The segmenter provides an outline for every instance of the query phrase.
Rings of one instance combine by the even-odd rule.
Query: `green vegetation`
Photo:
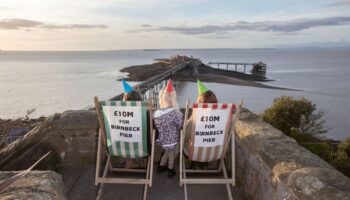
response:
[[[329,161],[330,153],[332,152],[332,148],[331,145],[325,142],[321,142],[323,143],[298,143],[300,144],[310,151],[317,155],[323,159],[327,161]]]
[[[287,135],[295,139],[298,143],[334,166],[346,175],[350,177],[350,136],[338,145],[334,145],[334,141],[324,139],[322,135],[328,131],[325,125],[325,120],[322,119],[323,115],[323,111],[317,111],[316,103],[314,104],[309,100],[303,97],[297,99],[290,96],[282,96],[275,99],[272,106],[264,111],[262,114],[263,120],[276,128],[282,131]]]
[[[346,152],[348,157],[350,157],[350,136],[347,138],[339,144],[339,149],[340,149]]]
[[[316,111],[316,105],[310,101],[303,97],[296,99],[292,97],[288,96],[283,96],[274,100],[273,105],[263,112],[263,120],[284,132],[286,134],[295,138],[299,141],[308,140],[315,136],[321,135],[327,132],[327,130],[324,125],[325,121],[322,120],[323,112],[319,111]]]

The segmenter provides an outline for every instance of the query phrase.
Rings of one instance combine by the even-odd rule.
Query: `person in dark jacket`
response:
[[[206,88],[200,80],[197,80],[198,92],[198,96],[196,102],[197,103],[218,103],[218,101],[216,95],[210,90]],[[191,134],[190,130],[192,130],[193,129],[189,126],[192,126],[192,121],[191,123],[192,118],[190,117],[192,114],[192,109],[190,113],[186,123],[188,126],[186,130],[184,141],[184,153],[186,158],[188,158],[189,154],[189,148],[191,141]],[[207,167],[207,163],[198,162],[192,161],[191,164],[190,168],[196,168],[198,167],[203,169],[203,168]]]
[[[143,100],[142,95],[131,86],[124,80],[122,80],[122,82],[124,90],[123,97],[123,101],[141,101]],[[136,159],[130,158],[126,158],[125,163],[125,168],[129,169],[132,168],[139,168],[147,164],[147,159],[145,158],[134,158]],[[147,135],[148,133],[147,141],[147,145],[149,150],[151,149],[150,146],[150,131],[148,126],[148,130]]]

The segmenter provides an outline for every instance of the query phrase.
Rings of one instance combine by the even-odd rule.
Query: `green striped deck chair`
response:
[[[225,184],[228,194],[229,199],[233,200],[230,185],[235,186],[234,157],[234,125],[244,102],[241,101],[237,109],[235,104],[217,103],[195,103],[191,104],[187,101],[186,106],[185,119],[188,119],[189,110],[192,109],[192,115],[186,122],[181,132],[180,139],[180,186],[184,185],[185,195],[185,199],[187,200],[187,184]],[[188,146],[187,156],[190,161],[201,162],[209,162],[217,160],[219,161],[219,165],[217,169],[199,170],[187,169],[184,160],[184,145]],[[196,178],[187,178],[187,173],[200,173],[203,175],[211,173],[216,173],[220,174],[222,172],[224,177],[212,178],[199,178],[197,175]],[[224,160],[229,146],[231,146],[231,165],[232,177],[229,178],[227,172]],[[188,134],[187,136],[188,140],[186,142],[184,134]]]
[[[144,185],[143,199],[146,199],[147,195],[147,188],[152,186],[154,150],[155,133],[152,126],[152,102],[138,101],[98,101],[97,97],[94,98],[100,128],[99,133],[97,156],[95,184],[99,186],[96,199],[100,199],[102,195],[103,184],[109,183],[122,184],[139,184]],[[117,168],[112,165],[111,160],[112,156],[120,157],[129,159],[140,158],[147,158],[147,169],[135,169]],[[143,173],[145,174],[144,178],[127,178],[107,177],[108,172],[132,172]],[[107,156],[107,161],[104,168],[103,175],[100,176],[101,163],[104,155]],[[151,149],[148,148],[148,143],[149,138],[151,142]]]

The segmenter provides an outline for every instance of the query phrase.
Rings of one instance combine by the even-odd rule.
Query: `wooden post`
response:
[[[246,64],[244,64],[244,73],[246,73]]]
[[[219,70],[219,63],[217,63],[218,67]]]
[[[227,71],[228,69],[228,63],[226,64],[227,66]]]
[[[104,125],[103,116],[100,109],[100,105],[99,102],[98,97],[95,96],[94,99],[95,104],[95,108],[98,119],[99,125],[103,132],[102,137],[104,144],[105,146],[107,143],[107,141],[105,133],[106,133],[105,127]]]
[[[235,70],[237,73],[237,64],[235,64]]]
[[[152,101],[148,101],[149,116],[150,124],[149,123],[151,134],[151,152],[150,169],[150,182],[149,186],[152,187],[153,171],[153,167],[154,151],[155,135],[155,130],[153,128],[153,109],[153,105]]]
[[[186,100],[185,113],[183,127],[182,131],[180,133],[180,159],[179,163],[180,167],[180,175],[179,173],[180,179],[180,186],[182,186],[183,182],[182,184],[183,175],[182,173],[184,169],[182,168],[183,162],[183,155],[184,137],[185,132],[186,134],[187,122],[188,114],[189,100]],[[184,178],[186,178],[185,176]]]

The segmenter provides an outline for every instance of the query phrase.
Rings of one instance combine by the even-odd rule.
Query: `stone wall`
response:
[[[261,118],[249,112],[243,112],[235,127],[237,132],[236,141],[236,168],[237,186],[242,188],[246,198],[258,200],[302,200],[306,199],[310,200],[333,199],[346,200],[350,199],[350,179],[345,176],[336,170],[329,164],[318,157],[301,146],[297,144],[295,140],[283,134],[282,132],[263,122]]]
[[[57,166],[50,166],[50,164],[54,165],[59,164],[70,165],[74,166],[81,165],[88,163],[94,163],[96,158],[98,122],[96,112],[87,110],[79,110],[77,111],[67,111],[60,114],[55,114],[51,116],[39,125],[33,129],[23,138],[19,139],[0,150],[0,170],[22,170],[27,168],[33,164],[40,157],[50,150],[54,150],[54,155],[56,155],[47,165],[44,169],[50,168],[54,169]]]
[[[3,191],[0,194],[0,199],[3,200],[33,199],[38,200],[66,200],[64,193],[64,186],[62,180],[61,175],[51,171],[31,171],[30,173],[19,179]],[[0,172],[0,181],[4,179],[13,176],[18,172]]]

